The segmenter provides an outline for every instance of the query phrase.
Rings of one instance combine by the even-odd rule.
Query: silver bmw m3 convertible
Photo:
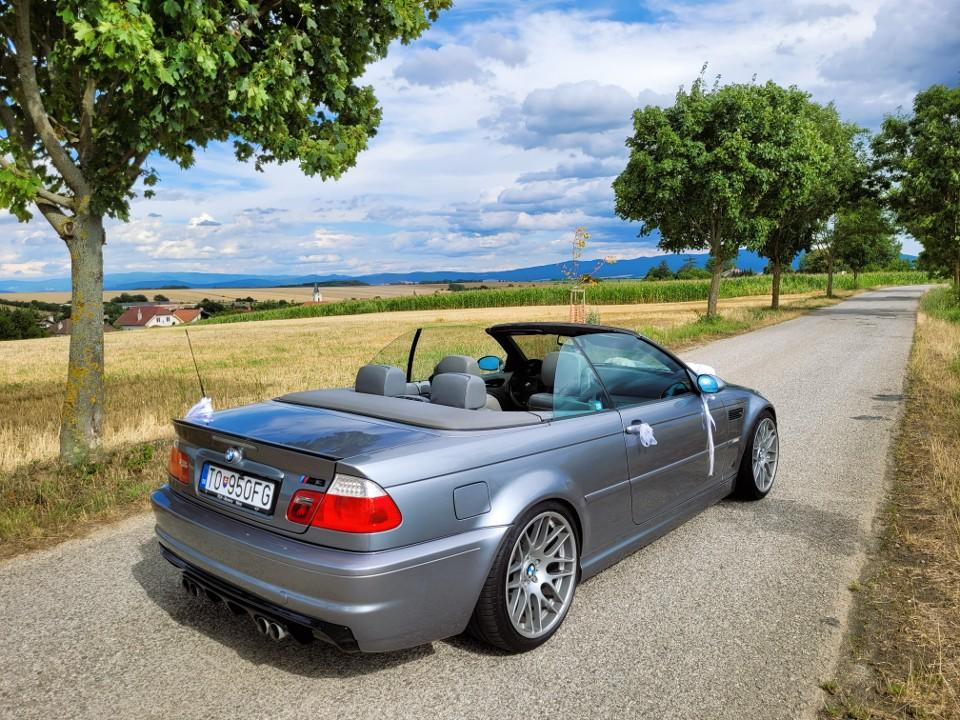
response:
[[[269,401],[175,421],[177,439],[170,455],[168,483],[152,495],[161,553],[181,571],[182,584],[191,594],[224,602],[234,613],[251,615],[259,632],[274,638],[321,639],[348,651],[391,651],[466,632],[514,653],[538,647],[557,631],[571,607],[578,582],[603,570],[727,495],[756,500],[770,492],[778,465],[778,437],[775,410],[758,392],[725,383],[707,368],[687,364],[646,338],[619,328],[561,323],[513,323],[482,330],[439,326],[400,337],[357,373],[353,388],[296,392]]]

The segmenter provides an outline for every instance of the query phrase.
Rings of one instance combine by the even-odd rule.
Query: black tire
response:
[[[558,630],[571,606],[575,595],[575,589],[580,573],[579,563],[580,541],[576,524],[569,510],[559,502],[547,501],[530,509],[514,523],[502,542],[479,597],[468,627],[466,631],[476,639],[512,653],[526,652],[542,645]],[[563,517],[572,530],[575,572],[569,598],[559,617],[549,630],[534,638],[524,636],[516,630],[510,619],[507,608],[506,589],[510,557],[521,534],[533,520],[544,513],[555,513]]]
[[[764,498],[771,490],[775,481],[779,457],[779,438],[777,433],[776,438],[777,460],[773,469],[773,476],[765,487],[758,485],[758,480],[754,477],[753,460],[758,431],[765,420],[773,424],[774,431],[777,427],[774,414],[769,409],[763,411],[758,415],[751,428],[742,454],[741,461],[733,492],[733,496],[745,501],[754,501]]]

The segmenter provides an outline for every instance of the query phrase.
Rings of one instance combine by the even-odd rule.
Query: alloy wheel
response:
[[[506,594],[507,613],[514,629],[526,638],[538,638],[550,632],[564,617],[571,603],[576,582],[577,564],[577,547],[576,536],[568,520],[560,513],[548,511],[535,516],[520,533],[511,553],[507,571]]]
[[[772,485],[777,471],[779,448],[777,429],[773,420],[766,416],[758,425],[754,435],[752,463],[753,479],[758,490],[764,493],[768,491]]]

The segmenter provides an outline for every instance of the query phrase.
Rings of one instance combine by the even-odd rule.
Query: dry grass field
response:
[[[275,301],[284,300],[297,303],[311,301],[313,287],[275,287],[271,288],[148,289],[140,289],[124,291],[133,294],[142,294],[151,299],[158,294],[164,295],[172,302],[197,303],[206,298],[219,302],[229,302],[241,298],[253,297],[256,301]],[[448,292],[446,283],[439,284],[349,286],[320,288],[323,302],[332,302],[347,299],[368,299],[378,297],[384,298],[411,295],[433,294],[437,292]],[[32,292],[28,293],[0,293],[0,300],[29,301],[34,300],[52,303],[67,303],[70,299],[70,292]],[[102,298],[106,301],[119,295],[121,291],[104,291]],[[480,284],[467,282],[464,287],[471,288]],[[486,284],[492,288],[499,285],[495,282]],[[530,283],[518,283],[514,285],[533,285]]]
[[[356,370],[398,335],[424,324],[443,323],[483,327],[499,322],[526,320],[566,320],[566,306],[535,307],[423,311],[194,327],[189,330],[208,393],[218,407],[232,406],[301,389],[352,384]],[[180,416],[198,397],[197,380],[182,329],[174,328],[111,333],[105,339],[107,397],[103,440],[106,448],[170,436],[170,417]],[[66,373],[68,337],[0,342],[0,474],[26,463],[55,458],[63,380]],[[703,308],[701,302],[602,307],[602,322],[636,328],[653,335],[696,321]],[[729,321],[745,321],[752,310],[768,303],[768,298],[746,297],[721,301],[721,308]],[[806,296],[786,296],[786,308],[776,318],[786,318]]]
[[[182,327],[113,333],[106,335],[106,395],[103,446],[99,455],[79,468],[64,468],[56,463],[59,418],[67,361],[68,337],[0,342],[0,557],[80,534],[93,524],[139,510],[150,490],[163,482],[167,442],[172,437],[170,418],[181,416],[199,397],[197,380]],[[217,408],[231,407],[301,389],[351,385],[357,369],[401,334],[423,325],[441,331],[452,344],[428,348],[437,358],[445,351],[481,355],[496,350],[480,330],[498,322],[529,320],[567,320],[567,306],[418,311],[191,327],[190,334],[207,390]],[[633,328],[673,348],[785,320],[832,301],[809,294],[785,296],[779,313],[764,309],[770,298],[757,296],[721,300],[722,320],[702,321],[703,302],[600,306],[601,322]],[[400,364],[406,360],[397,353],[380,359]]]

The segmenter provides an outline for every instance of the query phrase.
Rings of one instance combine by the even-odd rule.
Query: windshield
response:
[[[455,325],[437,324],[422,328],[416,345],[410,381],[429,380],[434,373],[436,365],[445,357],[452,355],[465,355],[477,360],[485,356],[494,356],[505,362],[505,352],[498,342],[485,332],[484,326],[474,325]],[[386,346],[371,359],[370,363],[391,365],[399,367],[406,373],[410,354],[417,331],[411,331],[400,336]]]
[[[562,345],[569,340],[569,336],[562,336],[554,334],[518,334],[510,336],[527,360],[543,360],[548,353],[560,351]]]
[[[694,389],[687,371],[677,362],[658,348],[631,335],[616,333],[597,333],[577,337],[576,342],[600,377],[615,406],[622,407],[692,393]]]

